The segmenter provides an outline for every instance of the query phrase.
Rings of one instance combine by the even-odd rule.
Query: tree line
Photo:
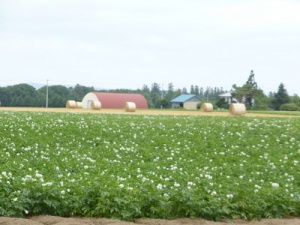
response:
[[[93,87],[88,87],[77,84],[75,87],[68,87],[61,85],[44,86],[38,89],[28,84],[20,84],[4,87],[0,87],[0,100],[1,106],[12,107],[46,107],[46,99],[48,95],[48,107],[65,107],[66,101],[69,100],[81,101],[86,94],[90,92],[104,92],[127,93],[141,93],[146,99],[150,108],[167,108],[171,107],[170,101],[174,98],[182,94],[193,94],[212,101],[216,101],[219,95],[224,92],[223,88],[210,88],[208,87],[205,89],[196,85],[191,85],[189,92],[186,88],[179,89],[181,88],[175,89],[172,83],[168,84],[167,90],[163,90],[158,83],[153,83],[149,88],[146,84],[140,89],[135,90],[127,89],[113,89],[109,90],[105,89],[96,89]]]
[[[208,87],[204,88],[197,85],[191,85],[189,89],[185,88],[177,88],[175,89],[173,84],[169,83],[166,89],[162,89],[158,83],[153,83],[150,87],[145,85],[140,89],[135,90],[127,89],[98,90],[93,87],[88,87],[77,84],[73,87],[68,87],[61,85],[44,86],[38,89],[28,84],[20,84],[4,87],[0,87],[0,102],[1,106],[12,107],[46,107],[46,97],[47,99],[48,107],[65,107],[67,100],[74,100],[80,102],[87,93],[92,92],[104,92],[127,93],[141,93],[146,99],[150,108],[170,108],[171,104],[170,101],[181,94],[193,94],[199,96],[203,102],[210,102],[214,104],[214,108],[223,108],[228,109],[230,104],[218,96],[229,91],[232,95],[233,99],[246,105],[247,109],[266,110],[270,109],[279,110],[300,110],[300,99],[298,95],[290,96],[282,83],[278,86],[278,91],[274,93],[270,92],[268,96],[260,89],[255,81],[254,71],[251,70],[250,74],[244,85],[241,86],[233,85],[231,90],[228,91],[218,87]]]
[[[32,86],[28,84],[19,84],[5,87],[0,87],[0,98],[1,106],[14,107],[46,107],[46,95],[48,91],[48,107],[65,107],[66,101],[72,99],[72,100],[81,101],[84,95],[90,91],[94,91],[94,87],[87,87],[79,85],[72,87],[68,88],[62,85],[45,86],[37,89]]]
[[[252,69],[248,78],[245,84],[241,86],[233,85],[232,88],[232,96],[238,100],[239,102],[243,102],[246,106],[247,109],[264,110],[272,110],[295,111],[300,111],[300,97],[297,95],[289,96],[286,88],[283,83],[280,83],[278,87],[278,91],[274,93],[270,92],[268,96],[264,94],[262,89],[258,88],[258,84],[255,81],[255,77],[254,72]]]

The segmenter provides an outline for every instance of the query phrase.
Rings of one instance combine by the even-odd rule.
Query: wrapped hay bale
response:
[[[83,108],[83,106],[82,102],[76,102],[76,108]]]
[[[101,102],[99,101],[92,101],[91,106],[92,109],[95,110],[100,110],[102,105],[101,106]]]
[[[76,102],[73,100],[68,100],[66,103],[66,108],[76,108]]]
[[[238,103],[232,103],[230,106],[229,111],[230,115],[240,116],[244,116],[246,113],[246,108],[244,104]]]
[[[210,103],[202,103],[201,106],[201,111],[204,112],[212,112],[213,110],[213,105]]]
[[[128,112],[135,112],[136,108],[136,104],[133,102],[126,102],[125,105],[125,111]]]

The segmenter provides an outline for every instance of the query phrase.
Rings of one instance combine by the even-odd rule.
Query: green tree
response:
[[[11,100],[11,96],[12,96],[9,89],[6,87],[0,87],[0,100],[1,106],[10,106]]]
[[[168,86],[168,90],[167,90],[165,95],[164,96],[164,100],[163,98],[161,104],[164,108],[168,108],[171,107],[171,103],[170,102],[174,97],[175,92],[174,91],[174,85],[171,83],[169,83]]]
[[[140,93],[144,96],[148,104],[149,109],[150,108],[154,108],[154,105],[152,99],[150,95],[150,93],[146,92],[145,92]]]
[[[241,87],[239,87],[235,84],[233,85],[233,89],[232,96],[238,100],[240,102],[246,103],[245,104],[247,108],[248,109],[252,109],[254,105],[254,102],[255,98],[261,98],[265,97],[265,96],[262,90],[257,87],[257,83],[255,82],[254,73],[252,69],[248,78],[248,79],[245,84]]]
[[[268,110],[270,105],[271,105],[271,99],[268,97],[264,95],[260,96],[256,98],[255,99],[255,103],[252,107],[252,109],[257,110]]]
[[[300,107],[300,97],[298,95],[294,94],[293,96],[290,96],[290,103],[294,103],[295,104],[299,107]]]
[[[161,94],[160,87],[157,83],[153,83],[151,89],[150,94],[153,104],[155,108],[160,108],[161,106],[161,98],[162,100]]]
[[[90,87],[82,86],[78,84],[73,88],[70,88],[69,93],[68,99],[78,101],[82,101],[83,97],[88,93],[90,92],[94,92],[95,91],[93,87]]]
[[[182,94],[183,94],[181,89],[178,88],[174,93],[173,98],[180,96]]]
[[[229,105],[228,102],[226,102],[224,98],[220,98],[216,103],[216,105],[218,108],[225,109],[229,109]]]
[[[285,111],[295,111],[299,110],[299,108],[296,104],[292,103],[284,103],[286,104],[282,104],[280,108],[280,110]]]
[[[148,86],[146,85],[144,85],[142,89],[142,92],[150,93],[150,90]]]
[[[204,95],[204,90],[202,86],[199,90],[199,95],[202,99]]]
[[[167,99],[163,98],[165,99],[161,99],[160,102],[160,104],[162,108],[168,108],[170,103],[171,102],[167,101]]]
[[[199,86],[197,84],[195,87],[195,95],[199,96],[200,92],[199,91]]]
[[[167,96],[170,98],[172,98],[174,94],[174,85],[171,83],[168,84]]]
[[[21,107],[34,107],[38,106],[37,103],[37,94],[36,90],[33,86],[26,84],[16,84],[18,85],[8,86],[6,90],[8,91],[9,95],[10,95],[9,100],[10,101],[8,106]]]
[[[195,90],[194,85],[191,85],[190,90],[190,94],[195,94]]]
[[[285,87],[283,83],[281,83],[278,88],[278,90],[276,94],[275,92],[272,102],[272,106],[273,106],[275,110],[280,110],[281,105],[286,104],[284,103],[289,103],[290,100],[289,97],[287,90],[286,91]]]
[[[67,100],[75,100],[73,99],[69,99],[70,91],[67,87],[60,85],[54,85],[48,87],[48,97],[49,95],[48,106],[51,107],[65,107]]]

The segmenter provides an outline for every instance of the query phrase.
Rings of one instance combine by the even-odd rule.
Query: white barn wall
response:
[[[173,109],[176,108],[180,107],[180,103],[172,103],[172,107]]]
[[[187,109],[197,109],[197,104],[200,102],[184,102],[184,108]]]
[[[85,108],[91,108],[91,103],[94,101],[99,101],[97,97],[94,93],[89,93],[85,95],[82,101],[82,107]]]

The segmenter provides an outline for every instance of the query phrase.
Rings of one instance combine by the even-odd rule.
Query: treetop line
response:
[[[125,89],[97,90],[93,87],[88,87],[77,84],[75,87],[66,87],[62,85],[58,85],[46,86],[36,89],[32,86],[28,84],[20,84],[4,87],[0,87],[0,101],[2,106],[13,107],[45,107],[46,94],[48,96],[46,104],[50,107],[65,107],[66,101],[70,99],[77,101],[81,101],[84,96],[88,93],[97,91],[106,92],[139,93],[145,96],[146,99],[150,108],[170,108],[172,99],[182,94],[194,94],[198,96],[204,101],[213,103],[215,108],[228,108],[229,107],[219,95],[228,92],[238,101],[245,103],[247,109],[255,109],[264,110],[271,109],[280,110],[283,105],[290,104],[289,107],[293,108],[293,110],[299,110],[300,106],[300,99],[298,95],[289,96],[283,84],[280,84],[276,93],[269,93],[269,96],[265,95],[262,89],[258,88],[258,85],[255,81],[255,75],[252,69],[248,78],[245,84],[241,86],[233,85],[230,91],[224,90],[223,88],[213,87],[215,88],[208,87],[205,89],[196,85],[191,85],[189,91],[185,88],[180,89],[180,88],[175,89],[173,84],[169,83],[165,91],[158,83],[153,83],[150,88],[146,84],[141,89],[133,90]]]

